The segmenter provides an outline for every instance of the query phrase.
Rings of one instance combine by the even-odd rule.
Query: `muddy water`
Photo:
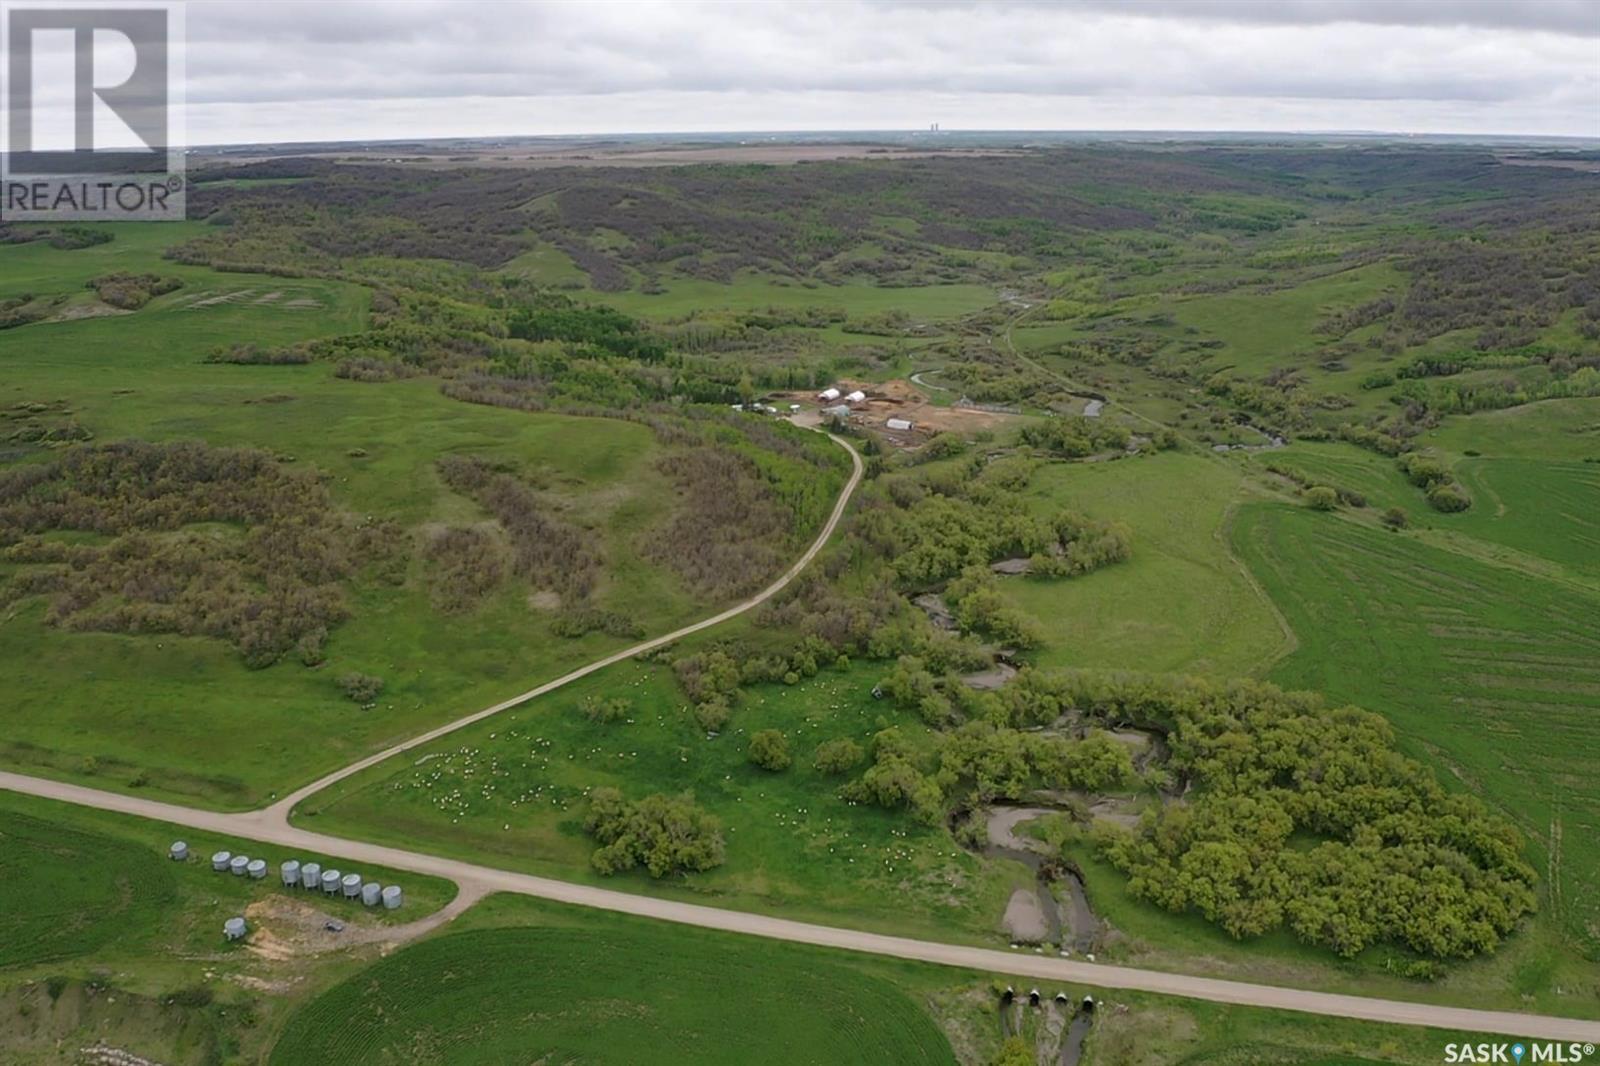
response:
[[[1093,1020],[1093,1013],[1080,1008],[1069,1024],[1062,1044],[1059,1062],[1061,1066],[1077,1066],[1082,1056],[1084,1044]]]
[[[1014,894],[1007,908],[1007,919],[1016,919],[1021,926],[1042,932],[1041,940],[1084,952],[1092,950],[1101,927],[1087,900],[1081,874],[1045,853],[1042,842],[1016,835],[1017,826],[1041,816],[1056,813],[1055,809],[1034,807],[998,807],[987,814],[988,843],[981,851],[987,857],[1002,858],[1021,863],[1034,872],[1035,884],[1032,899],[1022,889]],[[1052,884],[1059,884],[1066,889],[1066,900],[1058,901],[1052,891]]]

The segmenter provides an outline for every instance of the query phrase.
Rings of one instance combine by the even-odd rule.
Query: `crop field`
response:
[[[1455,465],[1456,475],[1474,499],[1474,507],[1450,518],[1447,527],[1550,560],[1589,579],[1600,578],[1600,465],[1530,459],[1468,458]]]
[[[883,1061],[989,1063],[1000,1043],[997,989],[1036,983],[1002,974],[990,975],[759,941],[524,898],[495,896],[472,908],[450,932],[384,960],[309,1003],[288,1022],[271,1063],[318,1045],[348,1049],[355,1062],[457,1063],[469,1030],[488,1043],[488,1062],[523,1062],[537,1053],[611,1062],[613,1045],[629,1052],[623,1061],[651,1061],[650,1045],[671,1048],[671,1061],[689,1063]],[[1341,1064],[1435,1062],[1444,1033],[1070,986],[1043,985],[1076,1003],[1088,991],[1102,998],[1102,1010],[1087,1035],[1084,1062],[1107,1066],[1175,1065],[1245,1047],[1262,1062]],[[1041,1058],[1056,1058],[1063,1014],[1051,1003],[1043,1008],[1014,1007],[1010,1024],[1024,1035]],[[819,1021],[850,1037],[856,1050],[838,1046]],[[398,1026],[403,1045],[380,1030],[380,1020]],[[408,970],[412,964],[433,981],[432,988]],[[438,980],[446,971],[466,986]]]
[[[537,929],[491,929],[440,937],[392,956],[329,992],[292,1018],[270,1061],[277,1065],[325,1055],[356,1064],[521,1064],[535,1061],[749,1063],[954,1063],[948,1043],[924,1012],[893,986],[844,967],[821,964],[773,944],[756,953],[660,930],[629,935]]]
[[[792,687],[779,684],[756,687],[720,736],[710,737],[695,722],[688,703],[667,669],[630,662],[616,665],[525,708],[518,708],[380,765],[309,800],[300,821],[308,827],[430,849],[546,875],[654,893],[668,892],[701,902],[818,918],[845,912],[884,928],[981,940],[993,934],[1012,884],[1026,872],[987,864],[954,844],[943,829],[922,827],[881,808],[847,803],[834,793],[842,780],[811,768],[816,746],[842,735],[864,744],[885,720],[919,732],[917,719],[870,696],[881,669],[867,664],[839,674],[831,669]],[[727,863],[714,870],[656,883],[641,872],[601,879],[588,862],[595,843],[581,831],[587,791],[613,785],[631,797],[688,792],[726,826]],[[750,734],[775,727],[791,738],[794,765],[780,774],[750,764],[746,751]],[[626,721],[592,723],[580,711],[585,699],[622,698],[631,704]]]
[[[1049,635],[1037,658],[1041,665],[1182,672],[1229,676],[1252,673],[1284,649],[1286,639],[1267,602],[1232,558],[1223,535],[1229,511],[1241,494],[1241,477],[1236,465],[1187,453],[1165,453],[1142,458],[1092,464],[1049,464],[1035,476],[1028,497],[1038,513],[1070,507],[1102,519],[1126,523],[1133,532],[1129,562],[1071,579],[1008,578],[1002,586],[1012,601],[1045,625]]]
[[[175,895],[172,872],[159,853],[124,841],[12,813],[0,825],[0,880],[6,885],[5,906],[0,911],[0,968],[54,961],[88,954],[129,931],[158,924],[171,908]]]
[[[1600,747],[1600,720],[1592,713],[1600,688],[1600,636],[1593,627],[1600,603],[1593,595],[1493,566],[1401,536],[1387,535],[1300,509],[1261,505],[1242,510],[1235,528],[1235,544],[1290,621],[1302,645],[1273,670],[1273,679],[1295,687],[1312,688],[1381,712],[1394,722],[1407,748],[1442,765],[1456,785],[1477,792],[1515,817],[1534,845],[1546,883],[1545,916],[1589,954],[1600,948],[1600,846],[1600,786],[1579,754]]]

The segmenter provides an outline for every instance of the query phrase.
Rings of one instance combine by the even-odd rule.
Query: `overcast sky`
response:
[[[187,8],[188,136],[189,143],[603,132],[924,128],[935,120],[948,129],[1369,130],[1600,136],[1600,0],[1084,0],[1050,3],[675,3],[403,2],[399,0],[237,3],[192,0]]]

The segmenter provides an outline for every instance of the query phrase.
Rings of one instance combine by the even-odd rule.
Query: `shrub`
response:
[[[751,736],[748,753],[749,760],[757,766],[770,771],[779,772],[788,768],[792,762],[787,738],[781,731],[774,729],[760,730]]]
[[[319,638],[346,616],[343,582],[368,563],[387,564],[403,556],[395,527],[385,522],[357,522],[342,514],[318,477],[289,474],[273,456],[253,449],[213,448],[201,442],[124,442],[71,448],[49,463],[28,465],[0,473],[0,544],[7,545],[7,562],[25,566],[11,587],[49,596],[46,624],[84,631],[204,636],[231,641],[251,668],[269,666],[301,643],[301,661],[319,662]],[[68,545],[46,539],[46,534],[67,531],[95,533],[103,541]],[[238,536],[207,536],[184,528],[196,523],[225,523],[239,528]]]
[[[1437,459],[1417,453],[1408,453],[1400,458],[1399,462],[1402,470],[1413,485],[1425,489],[1450,480],[1450,473]]]
[[[596,724],[611,724],[627,719],[633,709],[632,701],[624,697],[601,698],[596,696],[587,696],[580,702],[580,710],[586,719]]]
[[[1367,506],[1366,497],[1359,491],[1337,486],[1336,491],[1339,502],[1347,506],[1360,509]]]
[[[383,690],[384,682],[382,678],[351,671],[340,675],[337,679],[337,685],[347,698],[361,705],[368,705],[374,702]]]
[[[708,733],[721,732],[731,716],[731,710],[727,701],[719,696],[697,703],[693,712],[698,723]]]
[[[615,787],[595,788],[589,795],[590,808],[583,828],[601,844],[590,859],[597,872],[608,875],[643,865],[653,877],[705,870],[722,864],[726,850],[719,820],[694,804],[692,796],[655,794],[631,803]]]
[[[1320,511],[1331,511],[1336,509],[1339,503],[1338,492],[1331,487],[1318,485],[1305,490],[1304,496],[1307,506]]]
[[[850,738],[842,737],[822,743],[816,750],[813,766],[816,770],[825,774],[841,774],[849,771],[859,764],[863,757],[864,753],[860,745]]]
[[[1464,511],[1470,507],[1471,503],[1470,497],[1457,485],[1453,483],[1435,484],[1427,493],[1427,502],[1436,510],[1447,513]]]
[[[1382,516],[1381,520],[1384,525],[1395,530],[1406,528],[1409,523],[1409,517],[1404,509],[1397,507],[1389,507]]]

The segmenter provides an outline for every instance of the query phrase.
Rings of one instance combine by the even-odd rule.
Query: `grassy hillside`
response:
[[[648,633],[671,629],[712,606],[645,549],[675,509],[675,495],[656,467],[669,452],[646,425],[462,404],[425,379],[371,383],[338,378],[327,364],[238,366],[203,362],[212,349],[246,339],[266,346],[356,330],[363,324],[369,291],[347,283],[232,274],[163,260],[162,250],[196,231],[188,225],[113,227],[111,242],[65,251],[40,242],[0,248],[0,279],[15,290],[92,300],[83,283],[113,270],[181,278],[184,286],[133,311],[40,322],[7,331],[0,361],[0,436],[10,435],[12,461],[43,462],[52,452],[33,442],[33,432],[80,426],[94,441],[203,439],[212,446],[265,449],[289,469],[316,476],[351,520],[379,519],[399,526],[404,568],[398,579],[363,572],[349,586],[349,619],[332,631],[316,670],[288,661],[251,670],[225,642],[193,636],[74,631],[45,624],[46,602],[29,596],[0,607],[0,664],[23,685],[2,712],[5,758],[34,772],[82,778],[106,787],[138,787],[229,808],[252,805],[376,746],[517,692],[626,642],[600,632],[572,639],[552,634],[553,611],[525,584],[504,581],[473,610],[466,625],[430,604],[431,573],[421,547],[439,528],[493,521],[478,503],[445,485],[435,464],[448,455],[466,455],[508,468],[539,488],[541,502],[581,529],[605,563],[590,602]],[[351,704],[334,681],[350,671],[384,679],[383,697],[365,710]],[[23,569],[0,558],[0,579]]]

